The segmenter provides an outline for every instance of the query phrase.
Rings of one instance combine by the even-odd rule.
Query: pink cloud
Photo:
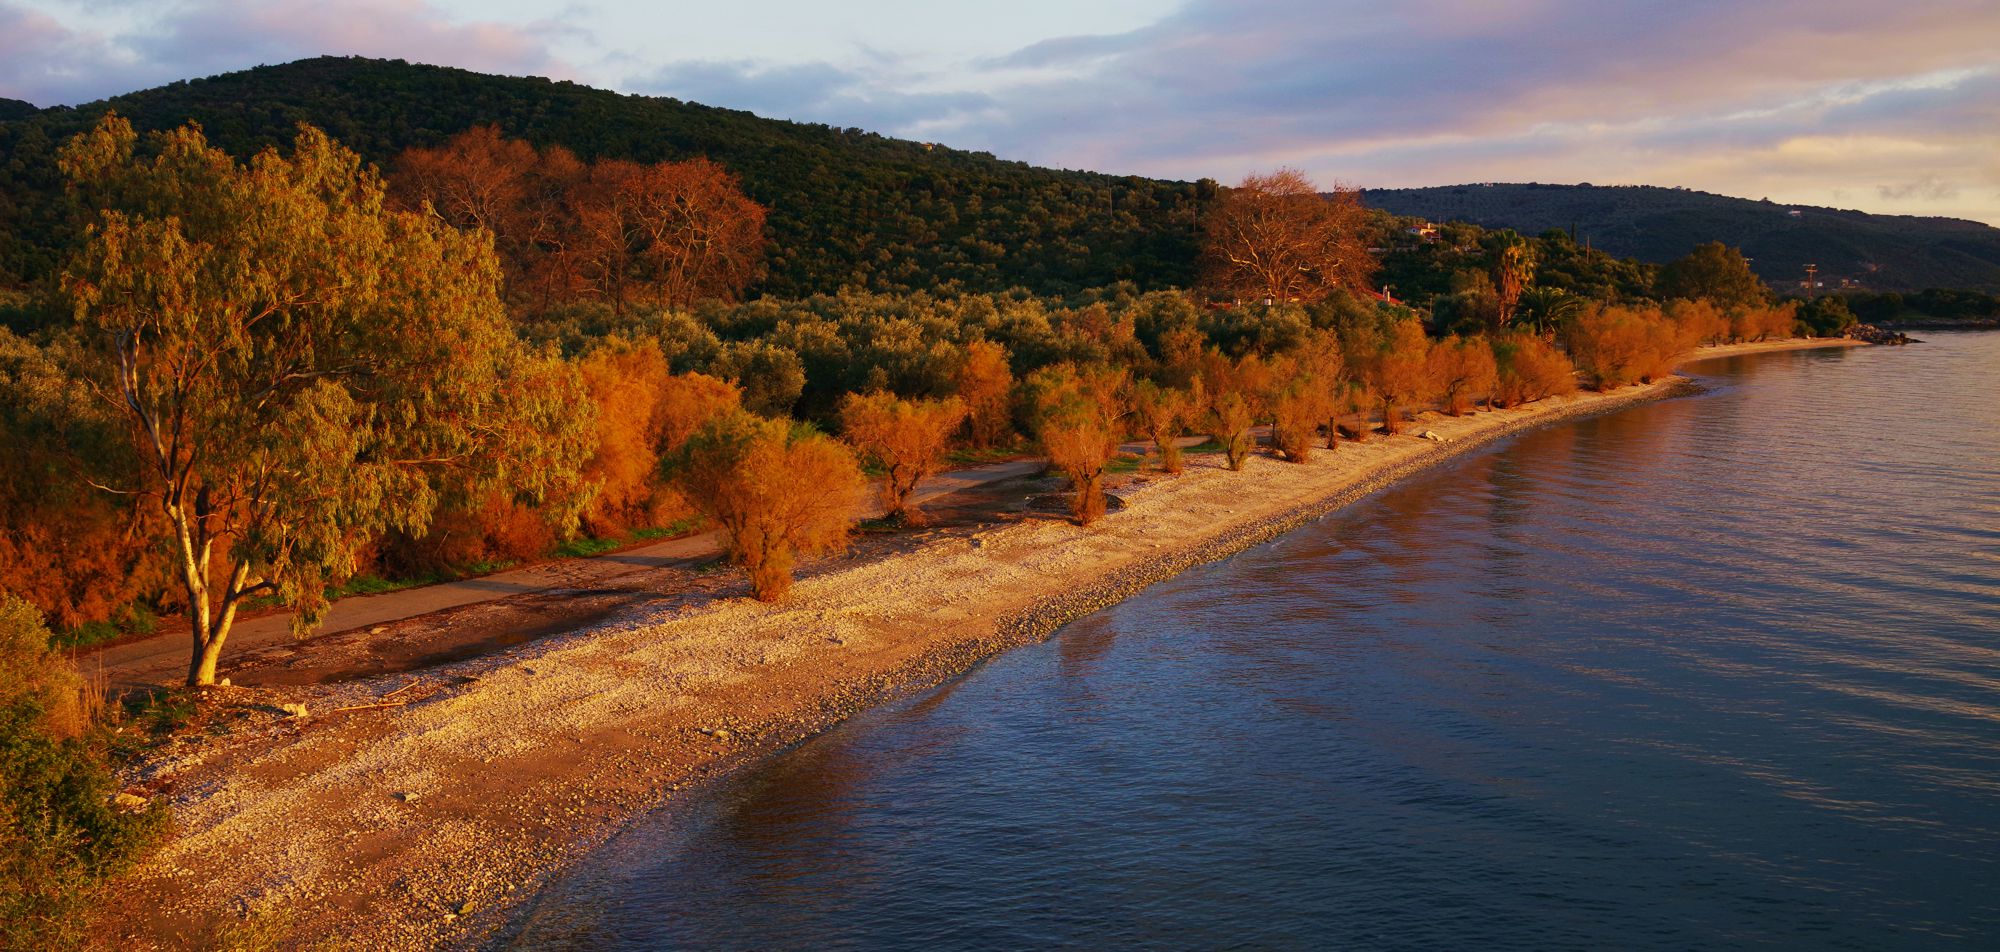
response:
[[[459,20],[423,0],[352,0],[340,4],[316,0],[201,0],[172,10],[117,36],[103,37],[70,28],[49,16],[0,0],[0,95],[26,99],[41,105],[74,104],[165,82],[327,54],[398,58],[500,73],[571,77],[574,71],[550,52],[547,39],[562,32],[560,24]]]

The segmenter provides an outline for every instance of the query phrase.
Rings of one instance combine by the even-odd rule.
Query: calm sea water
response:
[[[1270,544],[1186,574],[1066,629],[1049,643],[1003,655],[940,692],[862,716],[687,808],[631,831],[539,901],[520,947],[647,949],[995,948],[2000,949],[2000,335],[1938,334],[1922,347],[1761,355],[1695,365],[1711,392],[1534,433],[1434,471]]]

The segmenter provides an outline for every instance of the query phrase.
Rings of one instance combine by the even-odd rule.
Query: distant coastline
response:
[[[1126,505],[1089,530],[1052,519],[935,534],[898,553],[870,560],[827,559],[809,568],[786,603],[701,598],[441,669],[326,688],[312,698],[315,711],[356,708],[352,713],[294,723],[273,712],[245,728],[260,739],[224,749],[197,746],[150,768],[173,781],[180,835],[120,887],[103,938],[164,944],[243,909],[301,935],[339,935],[371,948],[465,947],[501,938],[535,891],[634,818],[884,701],[943,683],[995,653],[1046,637],[1061,626],[1185,570],[1264,542],[1410,475],[1522,431],[1682,393],[1685,377],[1455,418],[1426,412],[1401,435],[1345,443],[1300,465],[1259,456],[1240,474],[1198,455],[1180,477],[1144,479],[1120,494]],[[1857,345],[1838,339],[1781,341],[1701,348],[1683,363],[1760,352]],[[421,698],[407,706],[360,709],[400,690]]]

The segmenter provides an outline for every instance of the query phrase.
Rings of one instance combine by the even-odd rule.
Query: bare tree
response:
[[[1338,288],[1365,290],[1378,267],[1365,238],[1367,212],[1355,190],[1339,187],[1324,195],[1300,171],[1286,168],[1270,174],[1248,176],[1217,203],[1205,220],[1204,285],[1212,292],[1239,300],[1317,301]]]

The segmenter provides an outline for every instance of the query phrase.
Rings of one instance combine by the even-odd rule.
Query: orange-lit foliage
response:
[[[1036,437],[1052,466],[1064,472],[1070,479],[1074,493],[1071,513],[1078,524],[1088,526],[1104,515],[1106,504],[1103,492],[1104,470],[1117,452],[1125,434],[1122,424],[1130,399],[1130,380],[1127,370],[1098,366],[1080,368],[1066,363],[1040,369],[1026,381]]]
[[[75,456],[130,461],[113,422],[35,346],[0,327],[0,473],[0,588],[22,597],[64,628],[109,620],[129,603],[160,591],[168,582],[164,565],[141,523],[150,514],[127,498],[101,493],[72,477]]]
[[[975,341],[965,346],[963,357],[955,369],[956,393],[966,408],[966,429],[970,443],[977,448],[991,448],[1008,440],[1011,430],[1010,401],[1014,383],[1006,347],[987,341]]]
[[[1497,377],[1491,402],[1499,406],[1510,407],[1550,397],[1574,393],[1577,389],[1575,368],[1567,357],[1550,342],[1537,335],[1524,332],[1503,334],[1492,341]]]
[[[1330,195],[1324,194],[1298,170],[1285,168],[1267,175],[1250,175],[1215,204],[1204,221],[1204,285],[1214,294],[1239,300],[1318,301],[1338,288],[1365,289],[1378,266],[1366,241],[1368,213],[1355,190],[1336,186]]]
[[[633,342],[613,338],[580,360],[576,367],[597,410],[597,446],[584,471],[585,478],[596,486],[596,493],[584,513],[585,527],[596,536],[612,536],[635,527],[664,525],[687,514],[687,505],[662,476],[660,463],[711,419],[741,408],[740,390],[726,381],[700,374],[672,375],[656,340]]]
[[[1492,350],[1484,338],[1451,336],[1436,342],[1430,347],[1429,372],[1446,412],[1453,416],[1464,415],[1477,400],[1490,399],[1497,382],[1497,369]]]
[[[843,546],[856,520],[857,503],[865,482],[852,452],[836,441],[805,428],[739,411],[710,421],[682,448],[673,470],[678,485],[708,518],[723,530],[727,554],[746,571],[753,597],[765,601],[777,601],[791,588],[795,560]]]
[[[1400,432],[1402,412],[1406,406],[1431,400],[1438,390],[1430,371],[1429,355],[1431,344],[1416,318],[1403,318],[1393,322],[1382,336],[1378,349],[1368,364],[1369,387],[1378,397],[1382,410],[1384,432],[1392,434]]]
[[[1204,356],[1202,364],[1201,391],[1205,397],[1204,420],[1212,437],[1223,446],[1228,469],[1241,471],[1254,446],[1251,429],[1265,414],[1271,389],[1272,372],[1269,365],[1255,354],[1247,354],[1235,360],[1212,348]]]
[[[1589,310],[1568,328],[1566,341],[1572,362],[1600,391],[1665,376],[1690,345],[1681,327],[1654,307],[1605,306]]]
[[[1294,353],[1273,361],[1269,402],[1272,424],[1272,442],[1277,451],[1290,461],[1303,463],[1308,460],[1320,426],[1327,427],[1327,449],[1336,446],[1337,430],[1334,421],[1345,386],[1341,373],[1343,364],[1337,341],[1331,334],[1319,333],[1314,335]]]
[[[1325,391],[1307,377],[1290,375],[1285,385],[1276,391],[1272,399],[1272,442],[1275,449],[1287,460],[1300,463],[1308,462],[1312,448],[1317,442],[1319,425],[1332,417],[1333,402]]]
[[[1675,299],[1665,304],[1664,313],[1676,325],[1682,338],[1693,344],[1713,344],[1725,342],[1734,336],[1731,317],[1707,299]]]
[[[941,468],[950,437],[966,416],[964,404],[956,398],[940,400],[905,400],[883,390],[865,394],[849,394],[841,405],[840,416],[843,436],[861,453],[876,460],[885,470],[880,496],[885,516],[920,524],[923,515],[911,503],[911,497],[921,481]]]
[[[1193,407],[1189,393],[1170,387],[1163,387],[1149,380],[1141,381],[1135,389],[1133,403],[1135,421],[1140,431],[1156,445],[1161,471],[1171,474],[1182,473],[1182,448],[1178,440],[1186,428]]]
[[[649,164],[607,159],[585,164],[558,146],[541,152],[488,126],[467,130],[436,149],[410,149],[396,160],[397,196],[412,209],[427,202],[447,221],[461,228],[481,227],[493,232],[513,293],[544,308],[585,295],[607,300],[620,308],[637,296],[674,308],[708,298],[734,299],[762,273],[764,208],[744,196],[736,176],[707,158]]]
[[[1797,307],[1795,302],[1787,302],[1776,305],[1743,307],[1731,315],[1732,334],[1737,340],[1756,341],[1792,337],[1796,334]]]

